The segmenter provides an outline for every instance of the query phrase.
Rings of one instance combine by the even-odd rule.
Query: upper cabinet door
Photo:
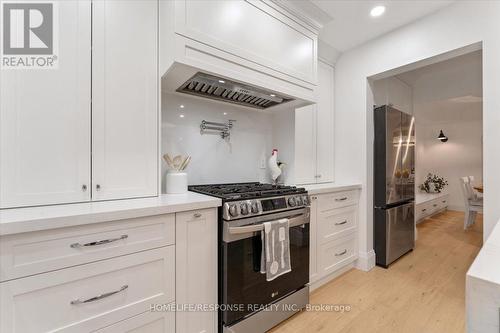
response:
[[[334,104],[333,98],[334,94],[334,71],[333,67],[319,60],[318,65],[318,91],[317,114],[317,182],[332,182],[334,179]]]
[[[0,208],[89,201],[90,197],[90,142],[91,32],[91,8],[90,1],[60,1],[52,16],[59,29],[55,29],[54,42],[58,44],[58,67],[54,69],[2,69],[0,76]]]
[[[158,16],[158,2],[154,0],[103,0],[93,2],[93,45],[92,60],[93,74],[92,127],[93,131],[92,194],[94,200],[129,198],[157,195],[158,163],[158,80],[157,72]]]
[[[295,110],[295,179],[295,183],[300,184],[310,184],[316,182],[316,105],[310,105]]]

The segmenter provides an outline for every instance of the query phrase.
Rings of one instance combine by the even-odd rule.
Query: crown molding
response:
[[[330,15],[308,0],[271,0],[267,2],[275,5],[279,7],[308,25],[316,34],[322,29],[324,25],[333,20],[334,19]]]

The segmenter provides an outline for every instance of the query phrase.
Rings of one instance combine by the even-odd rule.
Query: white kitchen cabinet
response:
[[[167,311],[163,311],[161,312],[147,312],[130,318],[96,331],[96,333],[171,333],[175,333],[175,312]]]
[[[302,106],[314,101],[314,89],[317,82],[317,42],[320,25],[314,20],[290,10],[286,1],[248,0],[235,0],[231,1],[219,0],[204,1],[186,0],[160,1],[160,44],[161,48],[160,73],[165,76],[167,84],[163,87],[170,91],[174,91],[190,77],[199,71],[205,72],[291,96],[299,101],[290,101],[288,105],[298,102],[297,106]]]
[[[300,184],[325,183],[334,181],[334,133],[333,82],[334,76],[333,67],[319,60],[318,65],[318,73],[317,104],[300,108],[295,110],[295,183]]]
[[[417,223],[421,222],[423,220],[436,214],[446,210],[448,207],[449,197],[449,193],[433,193],[429,194],[425,193],[417,193],[416,197],[415,214],[415,219]]]
[[[315,84],[316,80],[317,42],[317,34],[283,14],[276,5],[262,1],[245,1],[241,0],[229,1],[222,0],[202,1],[194,1],[186,0],[177,2],[175,20],[175,27],[177,33],[228,53],[264,66],[269,70],[285,73],[294,78]]]
[[[90,103],[91,71],[90,49],[91,45],[91,8],[90,1],[60,1],[58,7],[59,26],[63,28],[58,31],[59,57],[57,69],[1,69],[0,81],[0,208],[90,201],[90,135],[91,107]]]
[[[359,205],[359,190],[347,190],[335,191],[333,189],[331,193],[326,192],[319,194],[311,194],[310,244],[310,280],[311,288],[315,289],[334,278],[351,266],[358,256],[357,251],[357,224]]]
[[[158,195],[158,8],[158,0],[131,1],[103,0],[99,1],[58,1],[59,28],[58,33],[59,53],[57,69],[35,70],[2,70],[0,92],[0,208],[5,208],[151,196]]]
[[[163,214],[161,215],[141,217],[80,226],[76,226],[35,232],[28,232],[0,237],[0,281],[4,281],[91,262],[174,244],[175,240],[175,214]]]
[[[175,301],[175,246],[167,246],[115,258],[72,267],[0,283],[0,331],[16,333],[73,331],[71,332],[91,332],[148,311],[151,304],[167,304]]]
[[[176,302],[179,306],[193,304],[217,304],[217,250],[218,246],[217,239],[217,209],[204,209],[204,210],[176,213]],[[204,333],[217,332],[217,311],[210,311],[176,311],[176,331],[186,333]]]
[[[308,184],[315,183],[317,178],[316,173],[317,142],[316,127],[316,116],[317,114],[315,105],[310,105],[295,110],[295,179],[295,183],[300,184]]]
[[[316,120],[316,143],[317,150],[316,157],[316,174],[318,183],[330,182],[334,181],[334,106],[333,102],[334,90],[334,68],[320,60],[318,63],[318,101],[316,107],[317,111]]]
[[[158,182],[158,107],[157,103],[158,85],[157,67],[158,53],[157,47],[158,29],[157,8],[159,3],[155,0],[138,0],[132,1],[106,0],[93,2],[92,99],[92,195],[94,200],[140,197],[157,195]]]

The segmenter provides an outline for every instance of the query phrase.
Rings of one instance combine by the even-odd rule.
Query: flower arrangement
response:
[[[448,184],[448,182],[443,178],[431,173],[430,172],[427,176],[426,180],[419,186],[420,190],[429,193],[434,192],[441,193],[441,192]]]

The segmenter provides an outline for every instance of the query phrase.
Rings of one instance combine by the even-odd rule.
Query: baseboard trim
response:
[[[449,205],[448,208],[448,210],[463,212],[465,211],[464,207],[462,206]]]
[[[356,262],[355,263],[355,267],[360,270],[365,271],[369,271],[373,268],[375,267],[375,253],[373,249],[367,252],[359,252],[358,258]]]
[[[354,268],[354,263],[352,262],[330,274],[310,284],[309,288],[310,292],[324,285],[338,277],[348,271]]]

